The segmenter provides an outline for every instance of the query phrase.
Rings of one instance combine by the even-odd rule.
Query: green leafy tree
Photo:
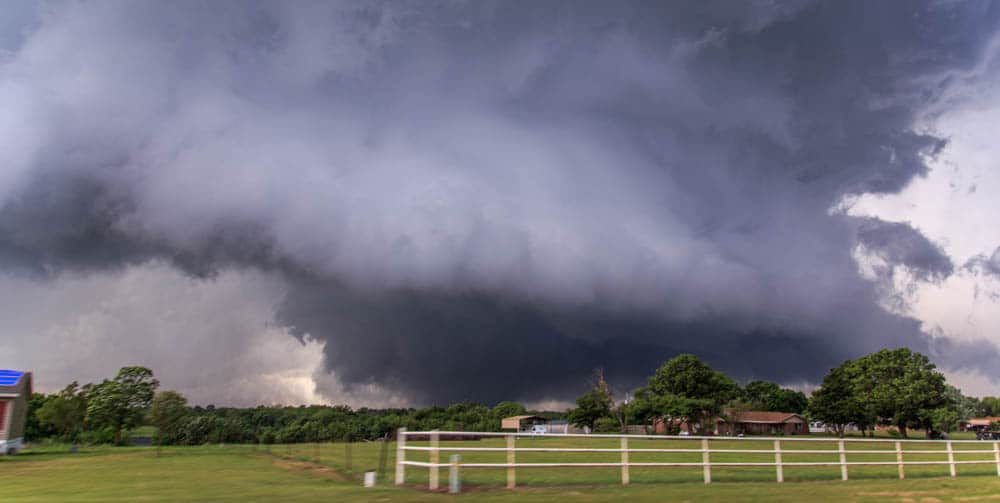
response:
[[[504,401],[496,404],[491,411],[493,422],[493,426],[490,431],[499,431],[500,429],[502,419],[509,417],[526,414],[526,410],[524,406],[518,403],[508,401]]]
[[[448,418],[445,423],[445,429],[455,431],[465,430],[480,431],[488,431],[492,429],[492,418],[490,409],[483,405],[471,402],[463,402],[450,405],[444,412]]]
[[[931,425],[927,424],[928,411],[946,405],[945,388],[945,378],[926,357],[907,348],[901,348],[893,350],[882,350],[857,359],[851,364],[855,367],[854,382],[857,394],[860,398],[870,404],[876,416],[897,426],[902,437],[907,438],[907,428],[925,427],[929,431]]]
[[[747,404],[754,410],[765,410],[772,399],[781,389],[779,385],[772,382],[760,380],[756,380],[748,383],[740,391],[740,400]]]
[[[757,410],[777,412],[783,412],[804,413],[808,406],[808,399],[803,392],[783,388],[772,382],[757,380],[748,383],[740,392],[740,400],[750,405],[751,410]]]
[[[800,391],[782,388],[773,396],[767,407],[767,411],[782,412],[805,413],[808,408],[808,399],[804,393]]]
[[[171,444],[171,440],[179,437],[179,429],[190,412],[186,398],[178,392],[167,390],[155,393],[149,409],[149,422],[157,428],[158,442]]]
[[[78,435],[84,431],[87,406],[87,397],[89,389],[86,385],[82,389],[75,380],[58,393],[50,397],[38,409],[35,415],[42,426],[50,429],[59,439],[69,442],[77,441]]]
[[[1000,398],[996,397],[989,396],[981,398],[980,402],[982,406],[982,412],[983,416],[1000,416]]]
[[[953,407],[946,406],[923,411],[924,416],[923,421],[928,427],[928,437],[938,437],[938,433],[950,433],[957,428],[962,419],[958,410]]]
[[[596,433],[615,433],[619,431],[619,423],[616,419],[609,417],[601,417],[594,421],[593,431]]]
[[[681,421],[688,421],[693,417],[700,417],[705,410],[713,407],[711,400],[693,399],[673,394],[655,394],[647,386],[636,391],[635,397],[628,407],[629,415],[634,421],[646,424],[647,428],[651,433],[656,430],[657,424],[663,424],[666,434],[675,434],[679,432]]]
[[[808,407],[809,413],[812,418],[822,421],[834,430],[840,437],[844,436],[847,425],[854,424],[861,428],[865,428],[875,422],[874,415],[867,409],[856,391],[854,369],[852,362],[848,361],[833,369],[825,376],[821,386],[814,392]]]
[[[150,405],[159,382],[154,377],[152,371],[147,368],[138,366],[122,367],[113,380],[105,380],[90,390],[86,413],[86,422],[96,428],[110,428],[114,433],[114,443],[121,444],[123,430],[132,428],[140,424],[143,415]]]
[[[681,414],[669,416],[671,420],[683,420],[697,430],[703,430],[705,421],[722,413],[722,406],[738,396],[739,388],[734,381],[721,372],[715,370],[691,354],[682,354],[673,358],[658,368],[641,392],[654,408],[677,411]]]
[[[576,399],[576,408],[569,411],[566,417],[570,423],[578,427],[587,427],[593,430],[597,421],[603,418],[610,418],[614,421],[612,410],[614,403],[610,388],[604,378],[602,370],[598,369],[595,373],[595,381],[588,392]]]
[[[944,394],[947,404],[956,411],[961,419],[965,420],[975,417],[981,417],[986,415],[984,404],[980,399],[973,397],[966,396],[956,387],[950,385],[946,385]]]
[[[28,407],[25,428],[25,439],[31,441],[57,436],[57,431],[50,425],[42,423],[38,417],[38,412],[49,400],[53,399],[57,395],[47,395],[35,392],[31,396],[28,402]]]

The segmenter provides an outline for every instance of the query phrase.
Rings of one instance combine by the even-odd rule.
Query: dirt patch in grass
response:
[[[924,497],[929,497],[933,495],[947,495],[952,491],[944,490],[928,490],[926,491],[890,491],[868,492],[863,492],[855,493],[859,496],[872,497],[897,497],[901,498]]]
[[[271,464],[286,470],[311,473],[321,477],[329,478],[341,482],[354,482],[354,480],[346,475],[328,466],[305,461],[276,457],[270,456]]]

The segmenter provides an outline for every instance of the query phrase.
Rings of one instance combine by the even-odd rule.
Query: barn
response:
[[[31,394],[31,373],[21,371],[0,369],[0,454],[13,454],[19,451],[22,447],[28,404]]]

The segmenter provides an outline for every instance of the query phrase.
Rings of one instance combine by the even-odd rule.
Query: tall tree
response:
[[[956,408],[949,406],[944,406],[933,409],[924,409],[922,412],[922,420],[927,430],[927,436],[930,438],[938,438],[941,433],[945,434],[950,433],[957,428],[962,419],[960,412]]]
[[[87,422],[97,427],[109,427],[113,429],[115,443],[121,443],[123,430],[135,427],[140,423],[144,413],[149,407],[159,384],[150,369],[139,366],[122,367],[113,380],[105,380],[92,388],[88,396],[87,413]]]
[[[949,407],[953,408],[958,414],[961,420],[965,420],[975,417],[981,417],[986,415],[985,407],[982,401],[978,398],[966,396],[956,387],[950,385],[946,385],[944,395]]]
[[[784,412],[803,413],[808,405],[808,398],[802,392],[780,387],[777,383],[759,380],[755,380],[748,383],[740,392],[740,400],[750,405],[753,410],[759,410],[777,412]]]
[[[495,425],[494,429],[498,430],[500,427],[502,419],[508,417],[519,415],[524,415],[526,411],[525,407],[519,403],[507,401],[497,403],[492,409],[491,412]]]
[[[785,412],[804,413],[808,407],[808,399],[804,393],[800,391],[783,388],[772,398],[772,402],[769,402],[767,410],[779,412]]]
[[[980,401],[982,405],[982,414],[985,416],[1000,416],[1000,398],[996,397],[988,396],[987,397],[983,397]]]
[[[569,411],[567,417],[569,422],[578,427],[587,427],[593,430],[597,421],[602,418],[613,418],[612,409],[614,402],[610,388],[604,378],[603,369],[596,369],[594,375],[594,381],[590,390],[576,400],[577,407]]]
[[[39,407],[35,414],[40,424],[49,428],[62,440],[69,442],[75,441],[77,437],[84,429],[87,405],[87,387],[81,388],[75,380],[57,394],[50,397]]]
[[[150,404],[149,417],[150,423],[157,428],[158,443],[163,443],[164,439],[169,443],[178,436],[178,429],[191,411],[187,406],[187,401],[185,397],[176,391],[167,390],[156,393]]]
[[[686,421],[691,425],[697,428],[701,428],[701,421],[705,411],[714,407],[710,400],[693,399],[673,394],[658,394],[651,392],[648,386],[637,390],[634,398],[627,408],[627,412],[634,421],[642,422],[654,431],[658,423],[662,423],[668,434],[675,434],[679,432],[681,422]]]
[[[651,392],[662,395],[671,394],[694,399],[707,399],[721,406],[736,396],[739,386],[730,378],[720,371],[716,371],[693,355],[689,354],[681,354],[671,359],[657,369],[653,376],[649,380],[647,387]]]
[[[821,386],[813,394],[808,409],[811,416],[815,419],[822,421],[834,429],[838,436],[843,437],[848,424],[854,424],[861,428],[874,424],[875,418],[865,406],[856,392],[852,362],[848,361],[833,369],[825,376]]]
[[[774,396],[779,393],[781,389],[779,385],[772,382],[760,380],[755,380],[746,384],[740,392],[740,398],[754,409],[759,410],[763,410],[767,409]]]
[[[900,348],[893,350],[882,350],[857,359],[853,364],[855,368],[854,382],[859,397],[870,404],[876,415],[882,420],[890,422],[899,428],[901,436],[907,437],[907,428],[924,427],[930,431],[927,411],[944,406],[947,402],[945,395],[945,378],[929,360],[926,356],[906,348]]]
[[[715,370],[691,354],[681,354],[671,359],[658,368],[645,387],[636,392],[641,405],[648,405],[647,410],[660,411],[673,411],[677,415],[663,416],[666,419],[686,421],[693,429],[702,430],[707,419],[717,416],[722,412],[722,406],[738,395],[739,387],[735,382],[723,373]]]

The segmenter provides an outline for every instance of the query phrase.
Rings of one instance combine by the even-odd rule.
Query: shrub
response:
[[[615,420],[608,417],[602,417],[594,421],[594,433],[615,433],[620,431],[620,424]]]
[[[81,443],[86,444],[111,444],[115,443],[116,432],[114,427],[109,426],[107,427],[84,431],[80,433],[78,437]]]

